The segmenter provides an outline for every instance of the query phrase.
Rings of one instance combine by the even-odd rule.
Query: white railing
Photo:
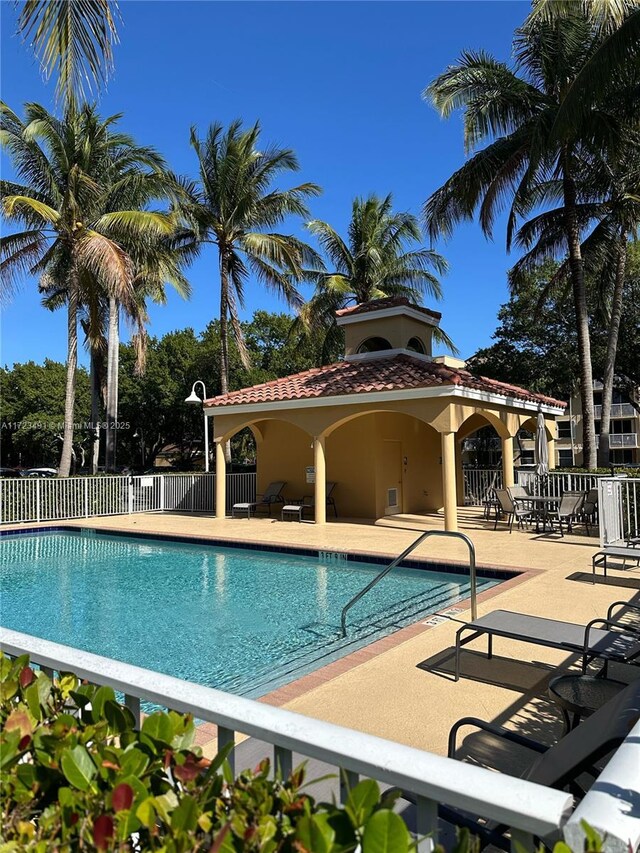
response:
[[[599,517],[600,543],[602,547],[631,545],[636,546],[640,549],[640,478],[614,478],[606,477],[601,479],[598,485],[599,491]]]
[[[516,471],[516,479],[517,483],[529,489],[532,494],[554,497],[560,497],[563,493],[572,491],[583,492],[597,488],[599,480],[605,475],[582,473],[556,472],[552,471],[544,477],[540,477],[533,471]]]
[[[565,491],[586,491],[597,487],[598,481],[606,475],[601,475],[578,473],[550,472],[548,476],[541,478],[533,471],[523,471],[515,468],[515,481],[531,490],[531,494],[546,495],[559,498]],[[465,468],[463,472],[464,480],[464,499],[465,505],[481,505],[490,495],[491,489],[503,488],[503,475],[501,469],[478,468],[478,469]]]
[[[211,513],[215,512],[215,474],[160,474],[136,476],[123,475],[94,477],[45,478],[0,478],[0,524],[31,522],[55,521],[143,512],[179,511]],[[256,491],[256,473],[227,474],[227,511],[235,502],[255,500]]]
[[[572,814],[564,829],[564,836],[572,850],[577,851],[588,849],[585,824],[595,829],[604,841],[604,850],[619,853],[638,850],[640,846],[640,811],[638,807],[640,764],[640,722],[638,722],[610,760],[595,782],[587,795]]]
[[[464,501],[465,505],[481,505],[490,497],[493,490],[503,488],[503,474],[501,469],[473,468],[463,468],[464,488]]]
[[[5,652],[13,657],[24,653],[48,671],[68,671],[92,683],[109,686],[125,694],[125,701],[139,720],[141,699],[217,725],[219,747],[235,739],[236,732],[254,737],[274,746],[274,759],[286,773],[291,770],[294,753],[319,760],[344,771],[349,785],[354,785],[360,775],[411,792],[417,797],[417,831],[419,836],[431,836],[420,846],[423,851],[432,850],[438,836],[438,804],[466,811],[511,828],[513,849],[535,850],[534,835],[543,838],[558,833],[566,822],[572,807],[572,796],[522,779],[495,773],[484,768],[441,756],[241,697],[10,630],[1,628],[0,641]]]
[[[609,435],[609,444],[610,448],[631,447],[636,447],[638,443],[638,435],[635,433],[618,433]]]
[[[611,418],[635,417],[638,413],[631,403],[614,403],[611,407]],[[594,415],[596,419],[600,419],[602,416],[602,406],[597,404],[594,408]]]

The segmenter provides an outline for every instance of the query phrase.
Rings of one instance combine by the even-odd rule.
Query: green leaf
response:
[[[29,711],[36,721],[40,721],[42,718],[42,713],[40,703],[40,697],[37,684],[38,683],[34,682],[23,691],[23,696],[29,709]]]
[[[138,807],[136,811],[136,816],[145,827],[152,830],[155,826],[156,818],[156,812],[153,797],[147,797]]]
[[[128,776],[132,776],[139,777],[145,770],[149,763],[149,759],[141,750],[131,747],[119,756],[119,762],[122,773]]]
[[[111,687],[101,686],[96,691],[91,700],[93,718],[94,722],[98,722],[100,718],[104,716],[104,708],[105,704],[108,700],[115,702],[116,700],[115,693]]]
[[[103,714],[107,721],[110,731],[117,734],[122,734],[133,729],[135,725],[135,719],[131,711],[125,707],[110,699],[106,699],[103,708]]]
[[[380,790],[378,784],[373,780],[363,780],[356,785],[350,792],[345,807],[353,821],[355,827],[362,827],[373,812],[379,801],[380,797]]]
[[[65,750],[62,754],[61,761],[61,765],[64,776],[72,786],[84,791],[89,790],[92,780],[97,772],[97,768],[88,752],[82,745],[78,744],[72,749]]]
[[[209,781],[217,772],[220,767],[227,761],[229,755],[234,748],[235,744],[232,740],[224,746],[216,755],[212,760],[205,777],[205,781]]]
[[[171,827],[177,831],[191,832],[195,830],[200,812],[198,804],[195,798],[187,795],[182,797],[179,804],[172,813],[171,822]]]
[[[321,814],[319,815],[306,815],[302,817],[298,823],[295,838],[309,853],[330,853],[332,848],[335,836],[335,832],[328,822],[328,815]]]
[[[404,853],[410,849],[411,839],[406,825],[400,816],[392,811],[381,810],[374,813],[365,826],[362,842],[362,853]]]
[[[156,712],[145,719],[142,725],[141,734],[155,742],[159,742],[164,746],[170,746],[173,736],[173,725],[168,715],[161,712]]]

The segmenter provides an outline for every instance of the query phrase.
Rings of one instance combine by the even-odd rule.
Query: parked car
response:
[[[57,469],[52,468],[41,467],[43,468],[34,468],[28,469],[24,472],[24,476],[29,477],[49,478],[57,476]]]
[[[0,478],[18,478],[22,476],[22,472],[20,470],[3,467],[4,468],[0,468]]]

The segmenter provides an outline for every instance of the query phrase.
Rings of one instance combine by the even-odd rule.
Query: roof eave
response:
[[[210,417],[216,414],[258,414],[289,409],[352,405],[364,403],[393,402],[399,400],[408,400],[450,397],[510,407],[534,413],[540,412],[558,417],[563,414],[567,404],[545,402],[532,399],[528,400],[505,394],[493,393],[460,385],[447,383],[436,387],[426,387],[334,395],[321,395],[313,397],[302,397],[285,400],[235,404],[231,402],[225,403],[212,403],[205,401],[205,414]]]

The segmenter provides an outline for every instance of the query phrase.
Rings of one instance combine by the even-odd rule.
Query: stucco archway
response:
[[[372,410],[343,417],[326,429],[323,435],[327,482],[336,482],[335,496],[342,516],[373,519],[396,512],[422,513],[442,509],[443,503],[441,453],[441,440],[438,432],[421,419],[402,412],[385,410]]]

